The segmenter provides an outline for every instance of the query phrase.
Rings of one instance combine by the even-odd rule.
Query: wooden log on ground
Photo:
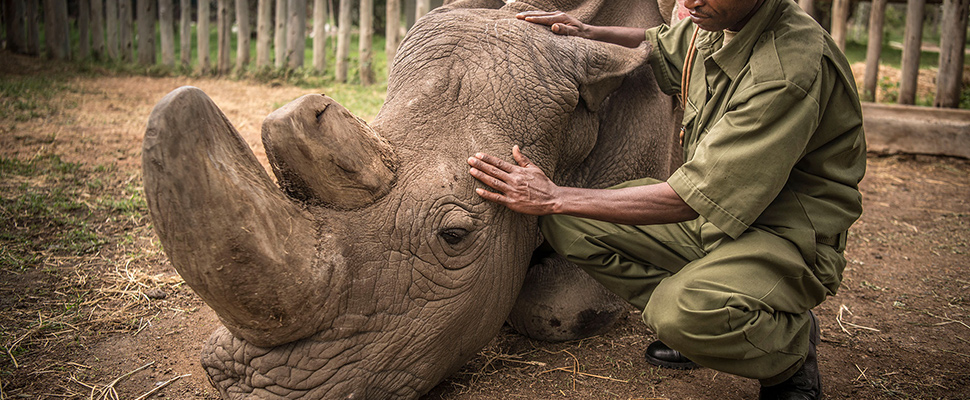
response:
[[[106,48],[106,52],[109,58],[116,61],[120,59],[120,28],[119,15],[118,0],[106,0],[105,5]]]
[[[400,42],[400,31],[401,13],[400,0],[386,0],[386,33],[385,52],[389,70]]]
[[[362,85],[373,85],[375,78],[374,76],[372,51],[373,47],[372,41],[373,35],[373,0],[360,0],[360,4],[359,29],[360,29],[358,50],[359,54],[358,60],[359,64],[359,74]]]
[[[217,0],[217,7],[216,23],[217,27],[217,73],[221,75],[226,74],[230,71],[230,55],[232,18],[232,14],[230,8],[230,0]]]
[[[158,11],[160,39],[161,53],[161,61],[164,66],[175,67],[175,50],[174,27],[174,17],[173,0],[158,0]]]
[[[236,14],[237,36],[236,69],[238,73],[244,73],[249,64],[250,60],[250,48],[251,28],[249,11],[250,7],[248,0],[236,0]]]
[[[863,106],[863,120],[868,151],[891,154],[895,153],[928,154],[970,158],[970,110],[959,110],[900,105],[890,105],[865,102]]]
[[[183,69],[188,70],[191,65],[191,58],[192,42],[191,33],[192,13],[191,0],[180,0],[180,63]]]
[[[340,2],[339,10],[336,57],[336,65],[335,78],[337,82],[347,82],[348,67],[349,59],[350,34],[352,21],[351,16],[352,1],[346,0]]]
[[[258,0],[257,11],[257,28],[256,51],[256,64],[259,69],[270,66],[270,52],[272,40],[271,31],[272,33],[272,12],[273,5],[272,0]]]
[[[140,65],[147,66],[155,64],[156,60],[155,31],[155,26],[157,15],[157,4],[151,0],[138,0],[137,5],[138,11],[137,15],[138,25],[138,61]]]
[[[292,69],[302,68],[305,62],[306,36],[306,8],[307,4],[305,0],[289,0],[287,7],[289,17],[287,23],[287,66]]]
[[[940,45],[941,49],[939,57],[939,67],[937,79],[937,90],[933,106],[940,107],[955,108],[959,107],[962,88],[967,26],[970,9],[970,0],[944,0],[942,32]]]
[[[885,11],[887,0],[873,0],[870,12],[867,49],[866,66],[864,78],[863,93],[863,100],[868,101],[874,101],[878,84],[879,63],[881,56],[882,43],[885,17]]]
[[[276,68],[283,68],[286,64],[285,62],[287,50],[286,45],[287,32],[286,27],[287,15],[287,8],[288,0],[276,0],[274,41],[274,53],[275,57],[274,64]]]
[[[197,51],[198,63],[200,74],[204,75],[211,72],[210,38],[211,0],[199,0],[198,5],[197,38]]]
[[[313,67],[317,72],[322,73],[326,71],[326,45],[327,35],[326,31],[327,15],[327,0],[315,0],[313,8]]]
[[[104,0],[91,0],[90,6],[91,26],[91,50],[94,58],[100,60],[104,58],[105,52],[104,21]]]
[[[904,45],[902,52],[900,85],[898,103],[906,105],[911,105],[915,103],[921,51],[922,33],[925,4],[925,0],[909,0],[907,6],[907,17],[906,21]]]
[[[71,51],[68,27],[68,21],[67,2],[62,0],[44,0],[45,42],[48,57],[59,60],[69,60],[71,56]]]

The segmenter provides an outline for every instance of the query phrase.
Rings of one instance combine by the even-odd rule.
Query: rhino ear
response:
[[[597,112],[610,94],[620,86],[625,78],[639,68],[645,67],[651,48],[650,42],[645,42],[636,48],[631,48],[599,42],[590,42],[580,65],[585,68],[579,72],[579,89],[580,95],[586,106],[590,111]]]
[[[365,123],[331,98],[323,95],[305,95],[270,114],[263,122],[262,136],[267,155],[279,182],[280,187],[292,197],[310,204],[322,205],[340,209],[351,209],[368,205],[388,193],[395,179],[396,163],[392,147]]]

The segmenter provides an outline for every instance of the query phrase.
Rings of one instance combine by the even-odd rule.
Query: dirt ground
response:
[[[94,251],[65,252],[48,247],[16,269],[5,263],[0,273],[0,399],[119,398],[217,399],[199,364],[202,343],[219,324],[213,312],[183,283],[162,252],[152,230],[141,195],[140,148],[145,123],[154,104],[169,91],[185,84],[200,87],[222,108],[265,165],[258,129],[264,115],[310,90],[283,85],[182,77],[153,78],[90,73],[64,79],[65,89],[49,101],[54,111],[21,121],[10,117],[0,120],[0,153],[7,166],[53,154],[73,167],[64,175],[83,183],[75,196],[89,211],[83,225],[103,239]],[[870,155],[867,175],[862,184],[866,212],[850,232],[847,267],[841,292],[816,309],[823,325],[819,354],[826,399],[970,398],[970,166],[969,160],[921,155]],[[647,366],[641,353],[655,337],[641,324],[638,313],[632,310],[609,334],[566,343],[535,342],[506,329],[462,369],[427,395],[427,399],[737,399],[757,397],[758,383],[711,370],[671,371]],[[1,54],[0,81],[64,72],[44,62]],[[7,205],[24,190],[49,188],[60,182],[50,177],[24,177],[10,172],[0,173],[0,193]],[[56,239],[60,233],[49,225],[34,236],[33,245]],[[2,234],[18,232],[20,220],[4,214]],[[102,206],[124,200],[134,205],[130,208]]]

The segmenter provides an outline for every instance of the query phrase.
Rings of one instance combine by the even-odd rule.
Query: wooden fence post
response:
[[[27,53],[26,19],[27,11],[24,0],[4,0],[5,10],[4,21],[6,33],[7,48],[14,53]]]
[[[26,54],[36,56],[40,54],[39,13],[40,5],[39,0],[26,0],[26,18],[25,22],[26,26]]]
[[[844,51],[845,47],[847,30],[847,22],[849,15],[849,0],[833,0],[830,32],[833,39],[839,47],[839,49]]]
[[[217,73],[221,75],[228,73],[230,70],[230,55],[232,16],[230,9],[229,0],[217,0],[217,13],[216,17],[217,31]]]
[[[307,4],[306,0],[289,0],[289,4],[287,5],[289,16],[287,23],[288,27],[287,50],[287,64],[289,68],[294,69],[303,67],[305,61],[306,19],[306,8]]]
[[[416,0],[415,18],[415,22],[430,11],[430,0]]]
[[[106,19],[105,23],[106,27],[106,50],[108,57],[112,60],[116,61],[120,59],[120,47],[119,17],[118,0],[106,0],[105,5],[105,13]]]
[[[250,12],[249,0],[236,0],[237,45],[236,60],[236,67],[237,73],[244,73],[250,61],[250,46],[251,28],[249,10]]]
[[[798,3],[800,7],[804,11],[809,15],[814,18],[816,18],[814,7],[814,0],[799,0]]]
[[[272,0],[258,0],[257,11],[257,28],[256,51],[256,62],[257,68],[269,67],[270,63],[270,48],[272,40],[271,32],[272,22]]]
[[[313,67],[317,72],[322,73],[326,71],[326,45],[327,35],[326,31],[327,15],[327,0],[315,0],[313,8]]]
[[[58,60],[69,60],[71,56],[70,49],[70,43],[68,31],[68,21],[67,2],[62,0],[44,0],[45,40],[48,52],[48,56]]]
[[[155,24],[157,16],[156,3],[151,0],[138,0],[137,3],[138,10],[137,14],[138,26],[138,61],[140,65],[146,66],[155,64],[156,60],[155,31]]]
[[[934,107],[940,107],[955,108],[959,107],[961,94],[964,63],[964,50],[966,43],[966,37],[968,21],[968,12],[970,12],[970,0],[944,0],[942,32],[940,45],[939,68],[937,80],[937,90],[934,101]]]
[[[131,7],[131,2],[126,0],[119,0],[118,4],[119,22],[119,41],[121,56],[121,60],[126,63],[130,63],[134,61],[133,24],[134,18],[133,11]]]
[[[349,55],[350,35],[352,20],[351,12],[352,4],[352,0],[342,0],[339,6],[338,29],[336,56],[336,66],[335,77],[336,81],[342,83],[347,82]]]
[[[91,20],[90,15],[90,6],[91,0],[80,0],[78,3],[78,13],[77,20],[79,44],[78,47],[78,59],[84,59],[88,57],[90,53],[90,24]]]
[[[92,54],[96,59],[100,60],[104,59],[105,51],[104,22],[104,0],[91,0],[90,12],[91,18],[91,38],[92,36],[91,46]]]
[[[879,69],[879,64],[881,53],[885,15],[885,11],[887,0],[872,0],[872,4],[870,12],[867,49],[866,64],[864,79],[863,101],[875,101],[878,81]]]
[[[191,28],[192,15],[191,0],[180,0],[180,65],[187,71],[191,65],[191,51],[192,47]]]
[[[210,38],[211,0],[199,0],[198,5],[197,38],[197,54],[200,73],[204,75],[211,72],[210,47]]]
[[[276,0],[275,27],[274,35],[275,57],[274,64],[276,68],[283,68],[286,64],[285,60],[287,52],[286,40],[287,34],[286,30],[287,12],[287,6],[288,0]]]
[[[899,104],[911,105],[915,103],[915,98],[918,79],[921,50],[922,33],[925,4],[925,0],[908,0],[904,45],[902,52],[901,69],[901,76],[899,94],[898,100]]]
[[[359,55],[358,59],[360,80],[362,85],[372,85],[375,79],[373,68],[373,59],[372,52],[373,46],[372,42],[373,34],[373,0],[360,0],[360,5],[359,28],[360,32],[359,37]]]
[[[175,64],[174,24],[174,19],[173,0],[158,0],[158,11],[161,54],[161,60],[163,65],[174,68]]]
[[[397,49],[400,42],[400,23],[401,17],[400,0],[386,0],[386,35],[385,50],[389,71],[393,60],[395,58]]]

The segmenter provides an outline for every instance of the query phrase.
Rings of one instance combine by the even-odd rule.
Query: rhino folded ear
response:
[[[365,123],[329,97],[320,94],[301,97],[270,114],[263,122],[262,137],[268,158],[277,177],[280,187],[292,197],[308,203],[327,206],[340,209],[352,209],[370,204],[389,192],[395,179],[396,162],[392,147]]]
[[[625,78],[639,68],[645,68],[652,46],[646,41],[636,48],[631,48],[599,42],[590,42],[585,54],[579,65],[585,68],[579,72],[579,87],[580,95],[586,106],[590,111],[597,112],[610,94],[620,86]]]

